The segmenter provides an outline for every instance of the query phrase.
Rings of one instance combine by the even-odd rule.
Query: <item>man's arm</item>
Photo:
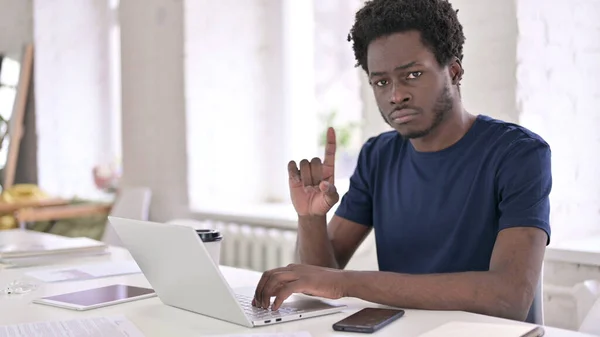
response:
[[[369,233],[371,228],[359,224],[334,215],[327,227],[325,216],[319,217],[299,217],[299,224],[297,238],[297,252],[300,263],[338,269],[344,269],[351,257]]]
[[[383,272],[346,272],[342,279],[346,280],[344,295],[382,304],[407,308],[435,310],[461,310],[518,320],[524,320],[532,303],[540,273],[548,234],[539,228],[517,227],[503,230],[499,234],[492,255],[489,271],[422,275],[411,275]]]
[[[350,178],[350,188],[341,201],[328,226],[326,224],[326,217],[299,217],[299,223],[297,241],[297,261],[304,264],[340,269],[344,269],[346,265],[356,250],[364,240],[372,229],[372,206],[371,191],[369,186],[370,174],[371,152],[375,142],[375,138],[370,138],[361,149],[354,173]]]

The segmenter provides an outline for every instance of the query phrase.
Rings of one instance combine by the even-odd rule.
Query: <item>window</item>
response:
[[[337,0],[329,1],[314,1],[314,12],[315,32],[314,30],[315,79],[314,90],[316,98],[319,121],[319,141],[323,140],[325,131],[328,126],[332,126],[336,129],[337,141],[336,176],[341,180],[346,180],[352,174],[361,145],[361,129],[363,105],[360,95],[361,85],[359,73],[361,69],[355,68],[355,61],[351,45],[346,39],[353,21],[353,16],[361,3],[360,1]],[[320,154],[324,151],[321,141],[319,148]]]
[[[20,63],[12,58],[0,56],[0,140],[0,167],[4,167],[6,163],[7,153],[9,146],[9,140],[7,136],[9,121],[13,112],[13,108],[15,102],[20,71]]]
[[[110,152],[112,156],[113,165],[120,166],[122,138],[121,135],[121,72],[121,50],[120,46],[121,42],[120,37],[119,10],[120,0],[108,0],[108,7],[110,24],[109,29],[108,47],[109,53],[110,101],[110,147]]]
[[[338,188],[342,193],[347,187],[347,181],[353,171],[360,148],[365,137],[381,130],[381,125],[372,126],[372,118],[362,118],[372,112],[373,103],[364,100],[371,95],[361,69],[356,68],[351,45],[346,39],[361,0],[295,1],[264,1],[253,0],[244,2],[230,1],[202,3],[186,1],[186,98],[187,102],[189,195],[192,209],[211,210],[269,203],[274,204],[290,203],[286,169],[288,161],[324,157],[323,136],[328,125],[335,126],[338,140],[336,176]],[[231,15],[224,17],[209,14],[225,10]]]

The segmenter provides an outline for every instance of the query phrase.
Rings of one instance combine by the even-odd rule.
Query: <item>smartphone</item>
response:
[[[45,297],[33,300],[33,303],[43,304],[68,309],[80,311],[88,310],[152,297],[156,295],[153,289],[119,284],[109,286],[68,293]]]
[[[400,309],[376,308],[365,308],[333,324],[333,329],[337,331],[355,332],[364,333],[373,333],[403,316],[405,312]]]

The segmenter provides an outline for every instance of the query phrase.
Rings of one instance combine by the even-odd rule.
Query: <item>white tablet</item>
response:
[[[92,309],[153,297],[156,295],[153,289],[132,286],[119,284],[104,287],[91,289],[41,298],[33,300],[34,303],[49,305],[69,309],[82,311]]]

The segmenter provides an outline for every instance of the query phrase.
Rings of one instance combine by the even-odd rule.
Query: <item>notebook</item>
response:
[[[529,324],[497,324],[483,323],[461,322],[450,322],[440,326],[421,335],[418,337],[479,337],[483,336],[488,337],[540,337],[544,335],[544,329],[538,326]]]

